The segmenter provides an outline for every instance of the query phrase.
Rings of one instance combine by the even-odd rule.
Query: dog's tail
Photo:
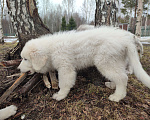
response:
[[[128,48],[127,52],[129,59],[129,61],[133,69],[133,71],[135,75],[138,79],[139,80],[146,86],[149,88],[150,88],[150,79],[149,75],[145,72],[139,60],[138,51],[137,53],[136,45],[133,43],[127,45],[129,46],[126,48]]]

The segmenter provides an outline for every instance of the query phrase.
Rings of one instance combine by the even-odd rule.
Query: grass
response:
[[[140,82],[138,81],[134,75],[130,75],[129,78],[127,90],[127,96],[122,100],[118,103],[109,101],[108,96],[115,91],[105,87],[104,82],[107,80],[99,74],[95,68],[90,68],[90,69],[79,72],[77,79],[76,84],[71,90],[67,98],[61,101],[57,101],[52,99],[52,94],[58,91],[57,90],[47,89],[42,82],[36,87],[26,96],[22,96],[13,99],[9,102],[5,103],[0,107],[4,107],[9,104],[15,104],[18,106],[18,110],[17,115],[11,118],[12,119],[16,120],[20,119],[21,115],[26,114],[25,119],[40,120],[108,120],[124,120],[128,119],[133,120],[141,120],[146,119],[146,120],[150,119],[150,90],[146,87]],[[150,76],[150,46],[144,46],[144,54],[141,60],[142,66]],[[10,44],[0,45],[0,50],[1,54],[5,53],[6,49],[15,46]],[[4,50],[3,53],[1,50]]]

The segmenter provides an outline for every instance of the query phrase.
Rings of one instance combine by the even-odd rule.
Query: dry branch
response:
[[[49,72],[49,74],[51,81],[52,89],[58,89],[58,80],[57,80],[55,72]]]
[[[0,65],[4,67],[13,66],[18,66],[20,63],[22,59],[18,59],[14,60],[4,61],[0,62]]]
[[[27,75],[27,73],[23,73],[13,84],[10,88],[8,88],[4,94],[0,97],[0,104],[7,98],[18,85],[24,80]]]
[[[21,76],[21,73],[17,73],[12,75],[6,76],[8,78],[12,78],[18,76],[16,77]]]
[[[32,89],[35,88],[33,87],[37,85],[36,82],[37,84],[39,80],[40,81],[41,76],[40,78],[41,74],[36,73],[25,85],[20,89],[22,90],[19,90],[20,95],[21,94],[24,94],[28,92]]]
[[[51,88],[51,85],[48,79],[47,75],[43,75],[43,79],[44,83],[47,88]]]

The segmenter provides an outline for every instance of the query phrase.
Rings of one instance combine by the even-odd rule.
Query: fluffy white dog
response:
[[[54,94],[53,98],[57,100],[61,100],[65,98],[75,83],[76,77],[76,71],[80,69],[85,68],[92,66],[96,66],[99,71],[104,76],[112,82],[106,82],[106,86],[112,89],[116,88],[115,93],[109,96],[110,101],[115,101],[117,102],[122,99],[126,96],[126,89],[127,85],[128,77],[126,73],[126,59],[129,59],[130,66],[132,67],[134,73],[139,80],[143,82],[146,86],[150,88],[150,78],[147,74],[143,69],[141,64],[139,60],[138,54],[136,49],[135,36],[129,32],[111,27],[101,27],[93,29],[79,32],[70,32],[58,33],[53,35],[49,35],[43,36],[39,38],[28,41],[22,50],[21,55],[23,59],[18,68],[23,72],[27,72],[29,71],[32,73],[36,72],[44,74],[52,70],[57,70],[59,78],[59,88],[60,88],[59,92]]]
[[[134,41],[135,39],[135,44],[138,52],[140,53],[140,57],[142,57],[143,51],[143,46],[141,42],[140,41],[141,39],[135,37]],[[81,25],[77,28],[77,31],[81,31],[93,29],[95,28],[94,25],[83,24]],[[126,73],[128,74],[132,74],[133,72],[132,66],[130,66],[130,63],[128,57],[126,60]],[[118,28],[116,27],[116,29],[120,29]]]
[[[15,114],[16,114],[17,107],[13,105],[12,105],[10,106],[9,106],[5,108],[0,110],[0,120],[2,120],[6,119]]]

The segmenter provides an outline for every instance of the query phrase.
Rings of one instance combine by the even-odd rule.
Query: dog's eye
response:
[[[24,58],[25,61],[28,59]]]

